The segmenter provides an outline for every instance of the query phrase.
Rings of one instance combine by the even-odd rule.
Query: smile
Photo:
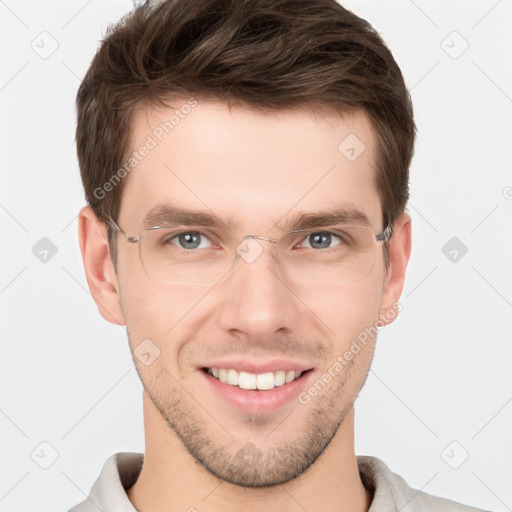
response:
[[[290,370],[280,370],[273,372],[269,372],[257,374],[240,371],[234,369],[218,368],[204,368],[203,370],[211,376],[217,379],[221,382],[232,386],[236,386],[242,389],[249,390],[269,390],[289,383],[300,377],[305,372]]]

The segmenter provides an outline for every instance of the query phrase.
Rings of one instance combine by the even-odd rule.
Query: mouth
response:
[[[251,373],[243,371],[239,371],[229,368],[211,368],[203,367],[202,371],[225,384],[238,387],[247,390],[258,390],[263,391],[272,389],[276,387],[283,386],[300,378],[305,373],[311,371],[311,369],[303,371],[291,370],[279,370],[271,372],[259,373]]]
[[[200,373],[205,379],[209,390],[213,391],[215,397],[212,403],[219,399],[231,406],[243,412],[250,414],[260,414],[269,413],[277,410],[293,400],[297,400],[297,405],[302,405],[297,399],[299,394],[306,388],[314,375],[313,368],[302,370],[284,370],[269,371],[262,373],[251,373],[228,368],[202,367]]]

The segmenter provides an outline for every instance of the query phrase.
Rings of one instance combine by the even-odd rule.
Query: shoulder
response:
[[[123,452],[115,454],[108,458],[104,465],[100,475],[94,483],[87,498],[83,501],[72,508],[67,512],[98,512],[98,509],[104,512],[135,512],[134,508],[127,496],[126,491],[137,479],[143,464],[143,454],[132,452]]]
[[[411,488],[401,476],[391,471],[383,461],[375,457],[369,456],[357,456],[358,467],[364,484],[374,492],[374,497],[368,512],[379,512],[383,510],[397,512],[407,506],[407,512],[485,512],[485,511],[444,498],[439,497]]]

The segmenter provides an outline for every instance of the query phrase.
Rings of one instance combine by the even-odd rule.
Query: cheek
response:
[[[329,330],[334,332],[333,342],[341,348],[348,343],[367,327],[373,325],[379,317],[380,301],[381,296],[380,292],[381,284],[370,276],[366,279],[355,283],[344,283],[326,290],[322,293],[301,293],[301,299]]]
[[[202,304],[202,299],[208,290],[196,288],[175,286],[150,280],[146,275],[138,276],[131,274],[129,279],[122,280],[120,290],[121,300],[127,328],[132,346],[136,346],[143,340],[148,338],[155,342],[162,351],[172,343],[173,350],[179,350],[178,341],[187,339],[191,333],[191,329],[197,328],[197,322],[193,321],[195,312]]]

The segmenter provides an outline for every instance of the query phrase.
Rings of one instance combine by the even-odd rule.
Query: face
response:
[[[161,282],[148,276],[141,263],[138,244],[128,244],[118,233],[118,293],[131,348],[136,354],[150,347],[151,356],[133,358],[147,395],[169,427],[169,435],[176,435],[197,461],[218,478],[243,486],[256,487],[284,483],[305,471],[322,453],[337,432],[367,377],[376,340],[370,335],[350,359],[343,356],[364,329],[373,326],[387,306],[382,299],[386,281],[382,244],[378,244],[373,267],[365,278],[351,283],[300,278],[300,271],[291,281],[273,252],[273,242],[260,240],[261,254],[253,261],[237,260],[228,273],[212,285]],[[155,128],[169,119],[172,110],[156,109],[139,110],[135,118],[132,150],[143,147],[149,134],[157,144],[131,172],[124,188],[118,224],[129,235],[138,236],[148,213],[163,205],[213,215],[228,223],[234,239],[254,234],[277,240],[299,216],[341,209],[363,211],[376,234],[383,230],[380,201],[375,185],[375,142],[370,122],[363,114],[341,115],[302,110],[265,114],[229,108],[221,103],[200,102],[160,141],[153,135]],[[244,371],[239,383],[250,386],[254,375],[273,373],[276,385],[292,371],[302,372],[297,379],[267,390],[244,389],[221,381],[206,372],[205,368]],[[366,147],[357,158],[340,143],[353,133]],[[265,387],[269,375],[254,379]],[[199,240],[211,248],[208,236]],[[208,227],[205,233],[215,233],[216,227]],[[240,375],[228,371],[229,380]],[[356,155],[363,146],[355,146]]]

